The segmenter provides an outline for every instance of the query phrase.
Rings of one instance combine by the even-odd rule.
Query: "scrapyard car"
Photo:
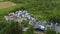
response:
[[[39,30],[45,31],[46,29],[46,23],[42,22],[37,22],[34,27],[34,29]]]

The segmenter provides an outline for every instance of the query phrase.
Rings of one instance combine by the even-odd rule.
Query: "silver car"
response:
[[[46,29],[46,23],[42,22],[37,22],[34,27],[34,29],[42,30],[45,31]]]

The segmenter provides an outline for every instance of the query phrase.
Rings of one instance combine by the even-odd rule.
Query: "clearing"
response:
[[[0,9],[6,8],[16,5],[16,4],[12,2],[7,1],[5,2],[0,2]]]

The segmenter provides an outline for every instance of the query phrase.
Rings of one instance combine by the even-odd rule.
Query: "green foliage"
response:
[[[6,30],[7,34],[9,33],[12,34],[17,34],[18,32],[17,33],[18,29],[17,31],[18,27],[18,23],[16,22],[12,22],[10,26],[11,27],[9,27],[6,29],[7,31]],[[8,32],[8,30],[9,30],[9,31]]]
[[[49,19],[47,20],[54,23],[58,22],[56,23],[60,23],[60,17],[59,19],[60,16],[58,15],[53,15],[46,17]]]
[[[28,26],[28,21],[24,21],[22,22],[22,26],[20,24],[19,26],[17,22],[10,22],[6,23],[8,22],[4,19],[4,15],[7,15],[8,13],[16,11],[21,9],[29,11],[30,14],[31,12],[32,16],[33,16],[38,19],[36,20],[38,21],[43,20],[50,21],[55,23],[56,22],[60,23],[60,0],[53,0],[55,1],[51,0],[4,0],[7,1],[11,1],[16,3],[18,5],[7,8],[3,9],[0,9],[0,34],[22,34],[22,28],[21,27],[24,26]],[[29,29],[23,34],[34,34],[34,31],[33,27],[30,26]],[[55,31],[47,30],[46,34],[56,34],[56,32]],[[59,33],[58,32],[58,34],[59,34]]]
[[[18,5],[7,8],[3,9],[0,9],[0,34],[18,34],[22,33],[22,27],[20,27],[20,24],[19,26],[17,22],[12,22],[14,21],[10,22],[6,21],[4,17],[6,15],[11,12],[13,12],[18,10],[22,7],[19,7],[23,5],[17,4]]]
[[[56,34],[56,32],[51,30],[47,30],[46,33],[47,34]]]
[[[34,34],[34,30],[32,26],[31,26],[27,29],[28,30],[23,33],[25,34]]]
[[[9,1],[16,2],[14,3],[20,4],[22,5],[17,5],[17,6],[6,9],[0,10],[0,12],[1,10],[0,15],[3,14],[1,15],[7,14],[12,11],[17,11],[15,10],[23,9],[29,11],[29,13],[33,14],[31,15],[37,18],[39,18],[38,21],[43,20],[48,21],[59,22],[60,24],[60,18],[59,20],[60,14],[60,0],[7,0]],[[19,7],[20,7],[20,8],[19,9]],[[57,20],[54,20],[55,19]]]
[[[58,34],[60,34],[59,32]]]
[[[0,22],[0,34],[4,34],[5,32],[6,27],[9,25],[7,22]]]
[[[20,9],[18,8],[21,8],[20,5],[16,4],[18,5],[14,6],[4,9],[0,9],[0,16],[2,16],[6,15],[11,12],[13,12]]]
[[[0,22],[6,22],[5,18],[3,17],[6,15],[11,12],[13,12],[18,10],[22,7],[19,7],[23,5],[18,4],[16,5],[8,8],[2,9],[0,9]]]
[[[25,27],[29,26],[29,21],[27,20],[23,20],[21,24],[21,25]]]
[[[19,22],[17,22],[11,21],[13,22],[9,22],[6,24],[4,24],[8,26],[3,26],[5,27],[0,30],[0,34],[18,34],[22,33],[22,29],[18,23]]]

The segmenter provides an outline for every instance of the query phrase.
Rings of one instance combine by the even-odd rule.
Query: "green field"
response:
[[[30,13],[31,13],[32,16],[36,18],[37,18],[37,20],[41,21],[39,20],[46,21],[50,21],[48,20],[56,22],[60,22],[59,19],[60,21],[60,0],[44,0],[46,1],[42,0],[9,0],[7,1],[11,1],[17,4],[17,6],[20,5],[22,7],[19,9],[24,9],[28,11]],[[5,12],[7,12],[6,10]],[[12,11],[12,10],[11,9],[11,11]],[[2,13],[3,13],[3,12],[2,11]]]
[[[0,15],[3,15],[1,13],[5,14],[3,13],[6,12],[4,13],[9,12],[10,12],[10,10],[11,9],[12,10],[11,11],[15,11],[14,9],[16,9],[17,11],[18,9],[16,8],[23,9],[24,9],[28,11],[30,13],[31,13],[32,16],[36,18],[38,19],[36,20],[43,21],[47,21],[60,22],[59,19],[60,21],[60,1],[59,3],[60,0],[45,0],[47,1],[41,0],[9,0],[7,1],[11,1],[17,4],[17,6],[20,6],[15,8],[15,7],[14,7],[10,8],[11,7],[9,7],[10,9],[7,9],[0,10],[0,12],[1,10]],[[14,8],[13,10],[12,8]],[[19,8],[19,7],[20,7],[21,8]]]
[[[50,21],[56,23],[57,22],[60,23],[60,0],[45,0],[45,1],[44,0],[5,0],[0,2],[0,25],[1,27],[0,27],[0,34],[8,34],[8,32],[10,32],[10,34],[11,34],[11,32],[12,30],[14,31],[13,28],[18,28],[13,26],[17,25],[15,22],[9,22],[4,19],[4,16],[7,15],[8,13],[10,13],[10,12],[14,12],[14,11],[21,10],[22,8],[23,10],[27,10],[29,13],[31,13],[31,16],[34,17],[37,19],[37,21],[46,21],[47,22],[47,21]],[[10,25],[9,23],[11,23]],[[14,24],[16,24],[14,25]],[[7,31],[6,30],[7,29]],[[12,28],[12,29],[11,28]],[[11,29],[11,30],[10,29]],[[9,31],[8,31],[9,30]]]
[[[49,21],[56,22],[60,23],[60,4],[59,0],[53,0],[55,1],[51,0],[45,0],[47,1],[39,0],[15,0],[17,1],[13,0],[7,0],[9,1],[0,2],[0,21],[6,21],[4,19],[4,15],[6,15],[11,12],[22,9],[27,10],[30,14],[31,12],[31,16],[35,17],[37,20],[38,21]],[[6,6],[6,4],[7,4],[7,5]],[[8,5],[9,5],[9,6],[8,7]]]

